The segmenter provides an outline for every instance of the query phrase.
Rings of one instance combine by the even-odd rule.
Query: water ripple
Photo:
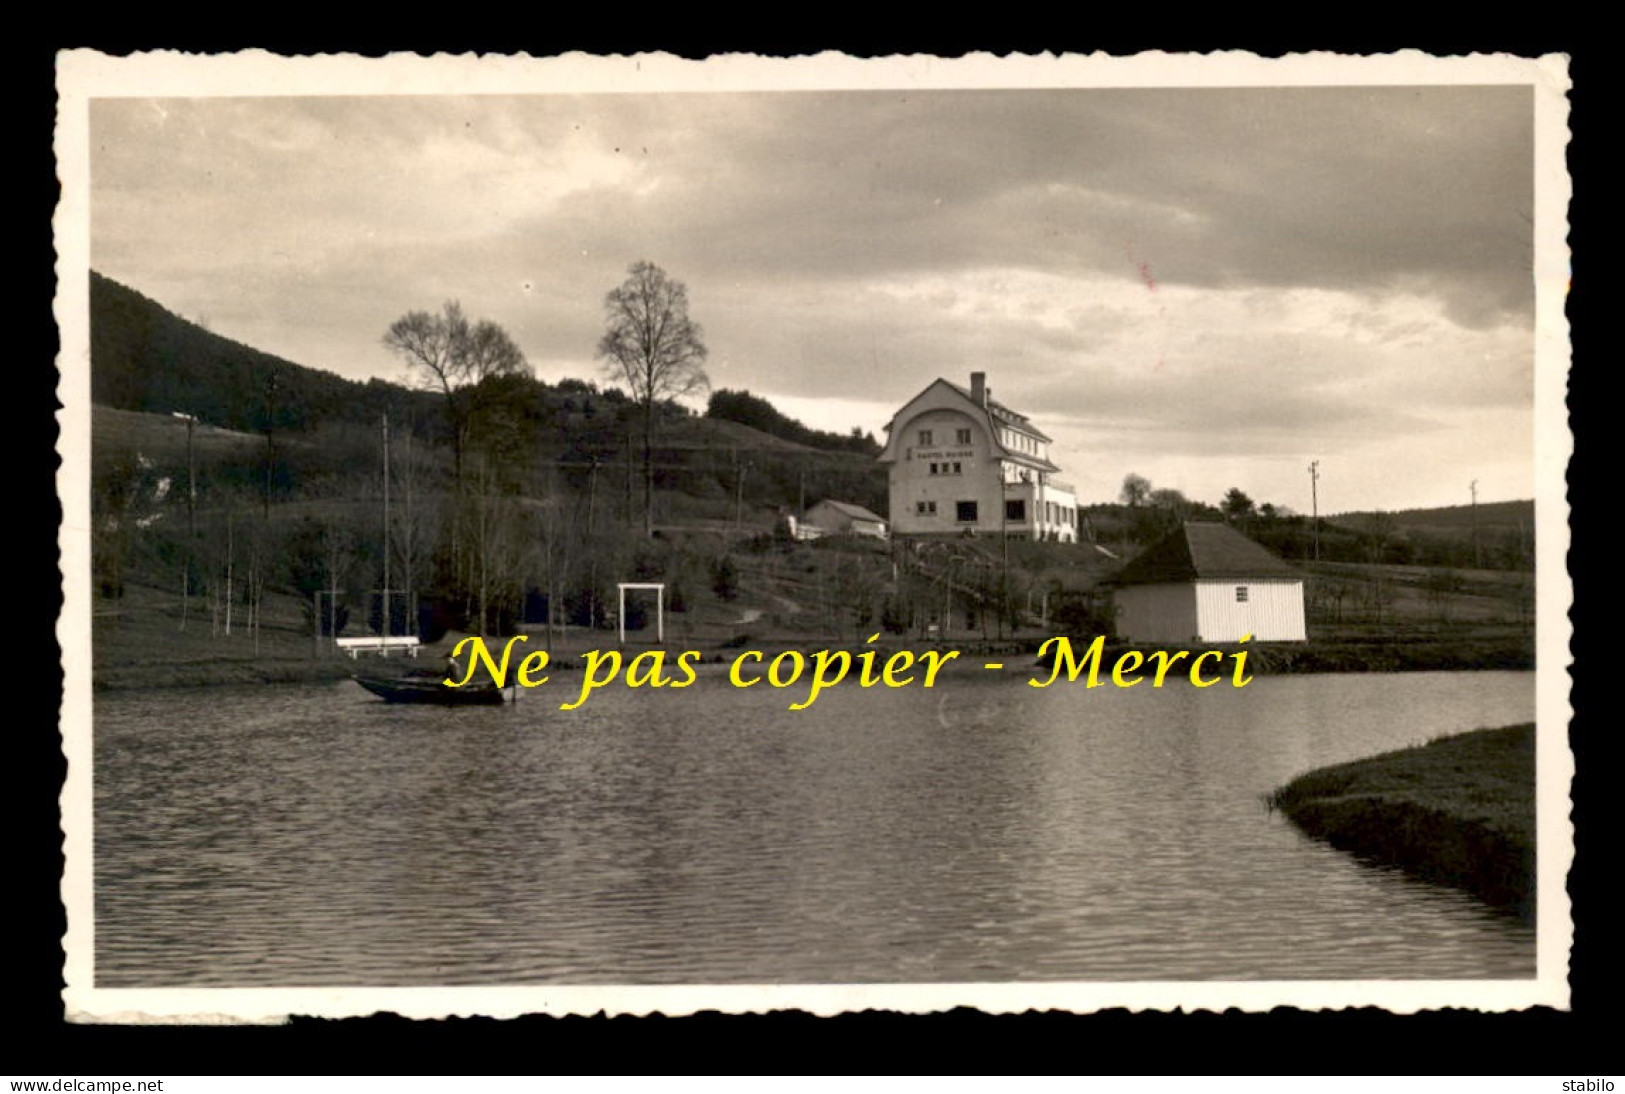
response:
[[[790,713],[777,693],[735,690],[716,680],[657,698],[607,691],[572,713],[538,700],[511,708],[409,709],[371,701],[351,684],[98,696],[96,728],[96,955],[99,986],[409,985],[444,984],[1513,977],[1534,975],[1533,932],[1461,895],[1360,863],[1307,839],[1260,807],[1258,796],[1297,772],[1456,731],[1532,718],[1532,674],[1261,678],[1243,692],[1030,690],[1014,679],[948,679],[936,692],[829,690],[810,711]]]

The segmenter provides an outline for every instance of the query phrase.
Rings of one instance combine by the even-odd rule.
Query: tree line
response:
[[[739,423],[784,440],[822,450],[849,452],[871,457],[879,456],[881,446],[871,433],[866,433],[856,426],[846,435],[811,428],[781,413],[769,401],[742,390],[718,389],[711,394],[706,413],[707,417]]]
[[[655,489],[682,490],[700,512],[726,511],[726,501],[783,504],[809,487],[873,505],[884,492],[873,467],[797,461],[794,454],[753,453],[749,463],[715,450],[662,445],[661,432],[694,418],[676,399],[707,387],[702,329],[688,318],[686,290],[650,263],[638,263],[604,301],[605,333],[597,348],[610,387],[573,379],[550,385],[535,379],[516,341],[496,322],[469,314],[453,299],[435,311],[409,310],[380,334],[382,344],[403,363],[410,386],[374,381],[361,385],[274,358],[220,338],[105,278],[93,279],[95,401],[134,410],[187,416],[185,452],[174,443],[156,456],[131,437],[100,445],[93,496],[95,581],[104,596],[120,596],[127,570],[179,594],[185,627],[195,602],[210,605],[211,625],[231,631],[244,597],[259,598],[267,588],[300,596],[314,630],[331,635],[353,626],[430,636],[449,627],[496,634],[529,617],[601,625],[615,580],[669,578],[677,601],[710,578],[681,572],[689,563],[653,541],[641,549],[625,533],[638,524],[647,539],[654,531]],[[200,455],[193,452],[192,426],[218,425],[239,431]]]
[[[1217,505],[1191,500],[1176,489],[1154,487],[1145,476],[1131,473],[1125,477],[1117,499],[1125,511],[1123,527],[1134,541],[1143,545],[1169,532],[1184,520],[1223,520],[1282,557],[1290,560],[1525,571],[1534,570],[1534,522],[1487,525],[1475,530],[1471,526],[1407,523],[1398,514],[1382,512],[1359,513],[1335,521],[1321,517],[1317,527],[1311,517],[1270,502],[1258,503],[1239,487],[1230,487]]]

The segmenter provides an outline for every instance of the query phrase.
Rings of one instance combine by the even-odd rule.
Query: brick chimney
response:
[[[974,402],[985,408],[990,397],[990,393],[986,386],[986,377],[984,372],[977,371],[971,373],[971,397]]]

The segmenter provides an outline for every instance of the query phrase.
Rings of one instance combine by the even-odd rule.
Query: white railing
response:
[[[361,652],[375,652],[386,657],[393,651],[398,650],[404,651],[415,658],[421,643],[417,636],[362,636],[335,639],[335,645],[341,650],[348,653],[351,659],[356,659]]]

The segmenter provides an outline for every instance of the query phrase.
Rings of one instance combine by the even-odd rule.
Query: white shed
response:
[[[826,499],[809,508],[801,524],[821,530],[821,534],[840,534],[863,535],[885,539],[889,533],[885,519],[861,506],[848,502]]]
[[[1248,635],[1255,641],[1306,641],[1303,574],[1224,523],[1188,522],[1132,560],[1115,578],[1114,601],[1118,636],[1130,641],[1149,643],[1200,643],[1235,642]]]

